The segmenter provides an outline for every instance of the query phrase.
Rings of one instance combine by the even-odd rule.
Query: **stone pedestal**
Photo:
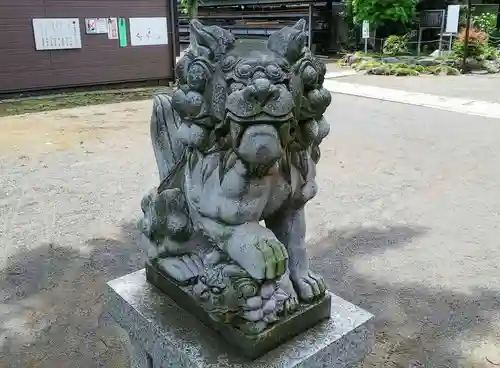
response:
[[[322,367],[351,367],[364,358],[371,349],[373,342],[373,315],[332,294],[331,299],[331,319],[321,323],[278,347],[265,355],[254,360],[248,359],[226,343],[217,333],[203,324],[196,318],[180,308],[170,298],[146,281],[145,271],[141,270],[109,282],[107,306],[109,312],[123,329],[127,331],[132,342],[130,350],[132,368],[139,368],[274,368],[305,367],[309,368]]]

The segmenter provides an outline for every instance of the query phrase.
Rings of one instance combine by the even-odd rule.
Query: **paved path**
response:
[[[332,73],[332,78],[338,78],[325,80],[324,86],[331,92],[380,100],[407,104],[467,114],[500,119],[500,103],[484,101],[480,101],[469,98],[468,99],[443,96],[418,92],[410,92],[397,89],[388,88],[359,84],[348,83],[344,82],[345,79],[341,74],[339,78]]]
[[[417,92],[457,98],[479,100],[500,103],[500,95],[499,91],[500,85],[500,75],[472,75],[437,77],[433,76],[403,77],[374,76],[368,75],[358,74],[341,78],[343,82],[371,86],[394,89],[411,92]],[[343,69],[348,71],[350,69]]]
[[[488,361],[500,363],[500,297],[498,232],[500,200],[498,192],[500,152],[500,127],[498,120],[358,97],[336,94],[327,115],[332,124],[332,132],[323,147],[318,180],[321,192],[308,207],[308,238],[314,268],[324,274],[332,290],[377,315],[377,345],[364,367],[493,367]],[[126,340],[121,332],[103,313],[103,292],[105,281],[140,268],[144,259],[133,224],[139,213],[139,201],[145,190],[156,184],[155,165],[148,138],[150,101],[91,107],[0,119],[0,364],[2,368],[128,367],[128,361],[124,349]]]

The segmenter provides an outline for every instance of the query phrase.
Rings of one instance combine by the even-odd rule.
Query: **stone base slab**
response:
[[[177,305],[189,312],[206,325],[217,331],[224,337],[225,341],[232,345],[242,354],[252,359],[259,357],[324,320],[330,318],[331,312],[331,299],[329,293],[323,298],[311,304],[302,304],[297,311],[289,316],[283,318],[260,333],[255,335],[249,335],[245,334],[240,330],[229,324],[216,321],[204,310],[186,289],[182,288],[174,281],[170,278],[166,276],[156,267],[149,262],[146,262],[146,277],[149,282],[165,293],[167,297],[176,301]]]
[[[336,296],[331,293],[331,318],[288,341],[265,355],[253,360],[244,357],[239,351],[228,344],[212,329],[203,324],[195,317],[181,308],[172,300],[146,280],[145,269],[108,282],[107,309],[121,327],[126,330],[134,344],[132,359],[136,368],[278,368],[305,367],[309,368],[324,367],[350,367],[362,360],[371,349],[374,341],[373,324],[373,316],[367,312]]]

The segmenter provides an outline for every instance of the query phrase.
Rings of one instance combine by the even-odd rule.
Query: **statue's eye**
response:
[[[275,65],[268,65],[266,69],[266,73],[269,78],[276,79],[282,76],[282,73],[280,69]]]
[[[212,286],[214,287],[211,287],[211,291],[212,293],[217,295],[222,294],[223,290],[222,288],[216,286]]]
[[[190,88],[196,91],[201,92],[204,90],[208,77],[207,73],[205,69],[202,65],[195,63],[189,69],[187,77],[187,81]]]
[[[204,284],[206,284],[206,277],[205,276],[201,276],[199,279],[200,282]]]
[[[252,73],[252,66],[247,64],[243,64],[238,67],[238,74],[242,77],[247,78],[245,77],[250,77]]]

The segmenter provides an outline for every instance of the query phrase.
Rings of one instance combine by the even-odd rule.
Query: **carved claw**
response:
[[[317,275],[310,271],[309,271],[304,274],[300,274],[296,276],[292,276],[292,281],[299,296],[301,300],[306,302],[310,302],[316,299],[320,298],[325,295],[326,289],[326,284],[321,276]]]
[[[256,249],[260,251],[264,259],[265,267],[265,278],[269,280],[274,279],[283,275],[286,270],[287,262],[288,257],[286,249],[282,243],[275,239],[263,239],[258,241],[255,245]]]
[[[202,273],[203,269],[203,264],[201,258],[195,254],[185,255],[181,257],[176,257],[160,259],[158,261],[158,265],[160,269],[175,280],[180,283],[191,283]]]
[[[284,303],[284,310],[286,314],[291,314],[297,310],[299,306],[299,302],[298,297],[296,293],[293,294],[295,295],[291,295],[288,300]]]
[[[279,286],[282,291],[286,294],[286,299],[283,308],[283,312],[287,315],[294,313],[299,307],[299,299],[297,294],[290,279],[288,271],[281,279],[279,282]]]

